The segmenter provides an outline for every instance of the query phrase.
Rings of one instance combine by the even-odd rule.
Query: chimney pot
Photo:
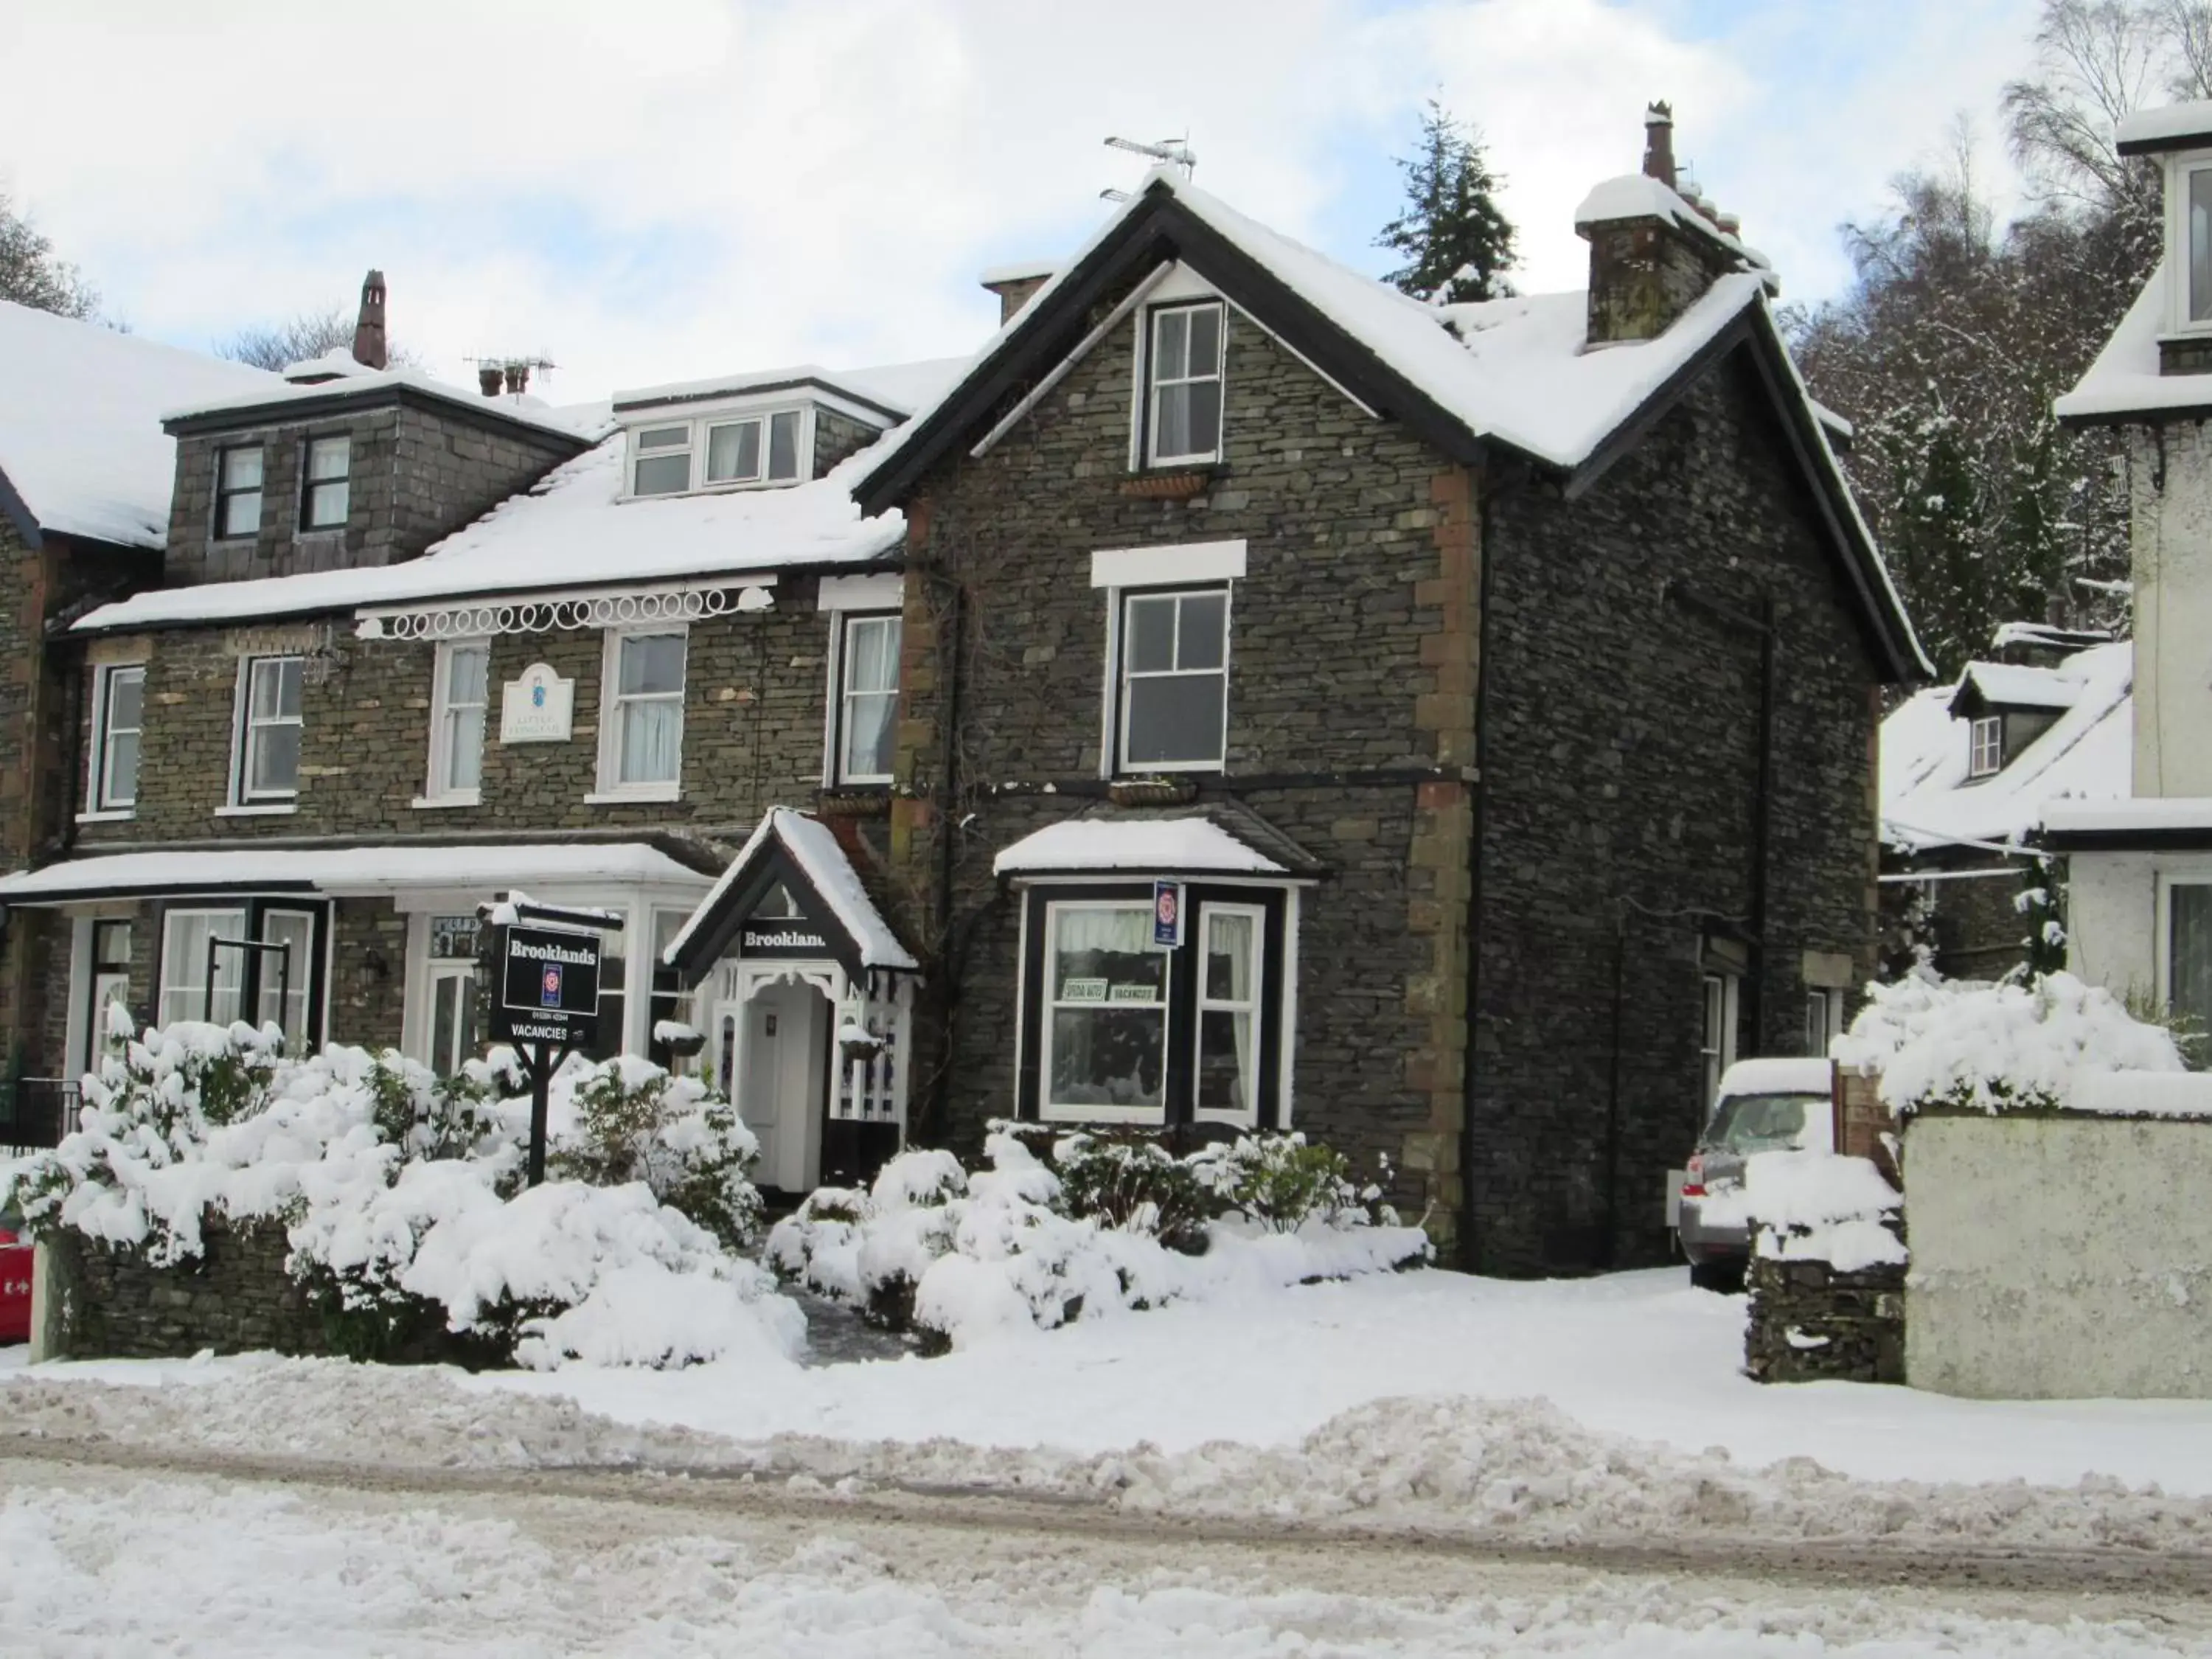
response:
[[[504,366],[504,380],[507,392],[513,395],[520,396],[526,391],[530,374],[530,364],[524,362],[509,362]]]
[[[1660,100],[1648,106],[1645,119],[1646,144],[1642,167],[1643,173],[1671,188],[1676,188],[1676,167],[1673,149],[1673,122],[1670,104]]]
[[[362,288],[352,352],[355,361],[373,370],[383,370],[388,366],[386,321],[386,287],[382,271],[372,268],[367,274]]]
[[[498,364],[481,364],[478,370],[480,390],[483,395],[488,398],[497,398],[502,390],[503,371]]]

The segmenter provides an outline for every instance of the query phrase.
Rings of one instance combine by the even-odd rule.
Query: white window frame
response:
[[[900,611],[854,611],[834,612],[836,634],[837,690],[833,711],[833,781],[841,786],[886,786],[894,781],[895,771],[862,774],[848,768],[852,703],[855,697],[890,697],[892,706],[894,746],[900,687],[900,662],[896,650],[892,655],[892,683],[888,690],[874,690],[855,692],[851,685],[853,632],[858,626],[890,624],[897,630],[902,646],[903,617]]]
[[[1831,1042],[1843,1030],[1844,993],[1838,989],[1809,987],[1806,990],[1805,1020],[1805,1047],[1809,1058],[1827,1059]]]
[[[235,923],[237,939],[246,939],[249,907],[242,905],[171,908],[164,912],[156,966],[158,982],[154,999],[153,1018],[157,1024],[166,1026],[179,1019],[198,1021],[209,1018],[206,1004],[208,988],[205,955],[182,965],[192,977],[180,986],[173,978],[171,953],[174,923],[184,918],[227,918]],[[244,1007],[244,957],[239,958],[237,993],[239,1006],[229,1016],[234,1019],[242,1017]],[[172,997],[181,991],[190,991],[193,1001],[173,1014],[170,1012]]]
[[[1226,771],[1229,690],[1231,683],[1235,583],[1228,581],[1190,586],[1112,589],[1108,659],[1112,680],[1109,714],[1115,728],[1109,749],[1116,776],[1176,773],[1222,774]],[[1129,757],[1131,672],[1127,665],[1129,606],[1139,601],[1210,596],[1218,593],[1223,598],[1222,660],[1219,669],[1146,671],[1138,678],[1182,678],[1218,673],[1222,682],[1222,729],[1215,759],[1173,762],[1133,762]],[[1182,611],[1179,602],[1176,610],[1176,639],[1179,655]]]
[[[1199,933],[1194,972],[1197,980],[1190,1039],[1193,1120],[1255,1127],[1258,1121],[1265,1023],[1266,909],[1261,905],[1207,902],[1200,906],[1197,920]],[[1208,1012],[1246,1014],[1249,1020],[1242,1073],[1248,1084],[1248,1105],[1242,1113],[1204,1107],[1198,1100],[1205,1017]],[[1242,916],[1249,919],[1251,941],[1250,997],[1245,1003],[1216,999],[1208,994],[1206,980],[1207,933],[1216,916]]]
[[[140,662],[103,665],[96,670],[91,723],[93,739],[88,762],[85,816],[96,818],[126,818],[135,816],[138,765],[143,763],[147,663]],[[113,791],[111,774],[112,741],[118,730],[127,731],[140,740],[131,792],[126,797]],[[118,728],[112,721],[112,690],[118,678],[135,675],[140,688],[139,725],[134,728]]]
[[[1162,1024],[1161,1103],[1152,1107],[1103,1104],[1056,1104],[1052,1097],[1054,1013],[1060,1006],[1109,1006],[1114,1005],[1062,1004],[1057,994],[1056,950],[1060,914],[1067,910],[1129,910],[1150,919],[1152,907],[1146,900],[1072,899],[1047,902],[1038,1030],[1039,1059],[1036,1098],[1041,1121],[1164,1125],[1166,1121],[1170,1008],[1173,994],[1174,963],[1172,954],[1164,953],[1161,994],[1157,1005],[1127,1005],[1156,1008]]]
[[[489,672],[490,640],[485,636],[440,641],[434,656],[428,781],[423,796],[415,805],[422,806],[471,806],[480,805],[483,750],[489,735],[491,684]],[[462,651],[481,651],[485,658],[483,720],[478,733],[478,786],[471,788],[454,787],[450,783],[453,755],[452,714],[470,706],[451,702],[451,674],[453,656]]]
[[[1719,1085],[1735,1060],[1741,1006],[1741,975],[1716,968],[1703,972],[1701,983],[1699,1053],[1704,1072],[1704,1094],[1700,1127],[1708,1120],[1717,1101]]]
[[[350,433],[326,433],[307,437],[301,449],[300,529],[301,533],[325,534],[344,530],[349,520],[350,509],[351,447]],[[313,471],[316,450],[334,445],[343,446],[346,461],[345,471],[334,477],[318,478]],[[335,518],[323,519],[316,516],[316,503],[321,492],[336,489],[339,493],[339,509]]]
[[[2003,738],[2002,717],[1998,714],[1975,717],[1970,723],[1969,778],[1982,778],[1995,775],[2003,769]]]
[[[236,809],[283,810],[296,805],[300,780],[296,772],[292,787],[283,790],[251,789],[252,746],[256,732],[287,725],[295,726],[302,734],[301,762],[304,764],[305,659],[298,653],[273,653],[240,658],[235,698],[230,803]],[[301,667],[301,713],[292,719],[257,720],[252,712],[252,687],[255,669],[260,665],[290,663]]]
[[[811,404],[799,403],[720,410],[672,418],[639,421],[628,428],[622,497],[625,500],[649,500],[750,489],[787,488],[807,481],[811,472],[816,410]],[[713,433],[719,428],[748,424],[758,426],[758,471],[747,476],[714,481],[707,476]],[[635,487],[638,461],[679,454],[687,457],[687,485],[683,490],[639,492]],[[793,419],[793,472],[788,476],[775,475],[772,464],[772,441],[775,422],[786,416]],[[645,450],[639,447],[643,434],[680,429],[685,433],[685,443]]]
[[[2155,881],[2155,972],[2159,1005],[2170,1012],[2173,1008],[2175,956],[2173,933],[2176,892],[2182,888],[2212,888],[2212,875],[2160,873]]]
[[[1222,456],[1225,434],[1226,397],[1227,306],[1215,299],[1165,303],[1152,307],[1146,314],[1145,425],[1144,453],[1146,465],[1153,467],[1218,464]],[[1162,391],[1167,387],[1209,382],[1216,383],[1220,391],[1214,447],[1207,450],[1170,453],[1159,449],[1159,407]],[[1168,317],[1209,310],[1217,315],[1217,356],[1212,374],[1186,374],[1164,381],[1158,371],[1161,329]]]
[[[690,494],[697,488],[699,469],[696,452],[696,424],[688,421],[659,421],[641,423],[629,429],[623,493],[625,498],[650,500]],[[681,455],[686,461],[686,483],[681,489],[645,492],[636,489],[636,470],[642,460],[667,459]],[[643,447],[641,440],[648,434],[679,430],[684,434],[684,444]]]
[[[285,1033],[287,1054],[296,1056],[307,1051],[312,1020],[317,912],[267,903],[260,910],[257,943],[272,945],[284,942],[270,937],[271,922],[279,918],[288,918],[304,923],[305,933],[297,961],[287,960],[285,998],[297,998],[300,1021],[296,1033],[291,1028],[287,1007],[278,1006],[275,1023]],[[257,1028],[270,1023],[263,1018],[266,1003],[273,994],[271,958],[266,951],[256,953],[257,1004],[253,1013]]]
[[[2212,171],[2212,152],[2197,151],[2168,158],[2166,170],[2166,241],[2170,270],[2167,330],[2173,334],[2200,334],[2212,331],[2212,313],[2202,319],[2191,318],[2191,245],[2189,197],[2194,175]]]
[[[593,803],[677,800],[681,797],[684,738],[690,676],[688,626],[656,623],[605,630],[599,720],[599,732],[597,788],[586,799]],[[678,709],[677,777],[667,781],[626,782],[621,781],[622,703],[631,701],[672,699]],[[625,697],[619,693],[621,650],[624,641],[659,635],[677,636],[684,641],[684,667],[678,690],[674,694],[657,693]]]

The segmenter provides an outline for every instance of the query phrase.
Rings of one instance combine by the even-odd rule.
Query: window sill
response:
[[[595,791],[584,797],[585,805],[616,805],[678,801],[681,798],[680,786],[672,785],[637,787],[615,791]]]
[[[1206,462],[1185,465],[1150,467],[1125,476],[1118,486],[1118,493],[1124,497],[1150,500],[1178,501],[1192,499],[1210,490],[1226,472],[1218,463]]]
[[[76,815],[75,823],[83,824],[131,821],[136,819],[135,808],[107,809],[82,811]]]
[[[259,803],[224,805],[215,809],[214,815],[219,817],[290,815],[297,812],[299,805],[295,802]]]
[[[412,810],[431,810],[479,807],[482,804],[480,790],[435,797],[418,796],[410,802]]]
[[[1095,1106],[1088,1107],[1058,1107],[1047,1105],[1041,1107],[1039,1121],[1067,1124],[1110,1124],[1165,1127],[1164,1108]]]

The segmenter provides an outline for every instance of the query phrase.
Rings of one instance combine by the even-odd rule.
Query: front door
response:
[[[761,1144],[761,1155],[752,1174],[757,1183],[803,1194],[820,1183],[822,1127],[826,1108],[830,1004],[817,987],[793,979],[763,982],[741,1003],[723,1005],[715,1024],[715,1061],[742,1117]]]

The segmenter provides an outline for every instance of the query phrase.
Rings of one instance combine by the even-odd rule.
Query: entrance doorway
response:
[[[796,976],[754,979],[742,1001],[725,1002],[716,1014],[714,1051],[717,1072],[762,1150],[752,1176],[757,1183],[797,1194],[811,1192],[821,1181],[823,1131],[827,1112],[832,1004],[822,988]]]

